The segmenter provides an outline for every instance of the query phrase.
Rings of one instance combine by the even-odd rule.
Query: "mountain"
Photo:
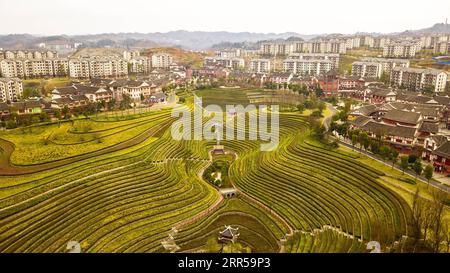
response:
[[[277,33],[262,33],[240,32],[236,33],[223,31],[217,32],[191,31],[179,30],[163,33],[158,32],[152,33],[110,33],[83,35],[38,36],[34,36],[29,34],[13,34],[0,36],[0,48],[9,49],[33,49],[37,47],[39,43],[82,43],[86,47],[123,47],[138,48],[164,46],[179,47],[195,50],[203,50],[212,48],[216,44],[224,42],[229,43],[253,43],[261,40],[284,39],[290,38],[305,39],[309,39],[315,35],[303,35],[296,33],[290,32],[275,34]]]
[[[215,48],[227,47],[235,45],[244,48],[252,48],[260,42],[270,40],[310,40],[319,36],[339,36],[342,34],[319,34],[305,35],[293,32],[277,33],[228,32],[224,31],[211,32],[178,30],[163,33],[159,32],[149,33],[110,33],[79,35],[66,35],[44,36],[25,34],[16,34],[0,35],[0,48],[7,49],[36,49],[40,43],[51,44],[67,44],[82,43],[84,47],[137,48],[162,47],[181,47],[185,49],[196,50],[205,50]],[[389,33],[392,35],[410,35],[438,33],[450,33],[450,25],[439,23],[431,27],[417,30],[410,30],[400,33]],[[381,33],[370,33],[375,36],[381,35]]]
[[[445,33],[450,34],[450,25],[445,23],[437,23],[431,27],[413,31],[412,32],[419,34],[424,34],[441,33]]]

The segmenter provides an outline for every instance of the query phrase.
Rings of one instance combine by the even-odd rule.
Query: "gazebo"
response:
[[[237,240],[240,234],[239,232],[238,234],[238,228],[232,228],[231,226],[227,225],[226,225],[224,230],[220,232],[219,231],[219,236],[218,238],[219,242],[223,243],[227,243],[230,242],[235,243]]]

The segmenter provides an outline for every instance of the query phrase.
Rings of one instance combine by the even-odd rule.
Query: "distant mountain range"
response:
[[[191,31],[180,30],[163,33],[158,32],[154,33],[112,33],[81,35],[72,35],[42,36],[26,34],[18,34],[0,35],[0,48],[7,49],[36,49],[41,42],[47,45],[61,45],[78,43],[82,43],[84,47],[111,47],[134,48],[163,47],[182,47],[186,49],[199,50],[203,50],[228,46],[239,45],[243,47],[252,47],[256,42],[265,40],[296,39],[301,39],[308,40],[315,37],[327,35],[328,34],[306,35],[293,32],[278,33],[262,33],[240,32],[236,33],[223,31],[219,32]],[[400,33],[391,33],[396,35],[435,33],[450,33],[450,25],[440,23],[428,28],[417,30],[410,30]],[[382,35],[379,33],[370,33],[374,35]]]

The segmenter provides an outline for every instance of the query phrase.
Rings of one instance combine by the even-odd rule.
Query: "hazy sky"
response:
[[[44,34],[79,34],[117,32],[165,32],[179,29],[208,31],[259,32],[285,32],[290,31],[306,34],[329,33],[353,33],[358,31],[373,32],[391,32],[428,27],[438,22],[444,22],[446,17],[450,17],[450,0],[375,0],[369,1],[359,0],[270,0],[120,0],[0,0],[0,34],[21,33]]]

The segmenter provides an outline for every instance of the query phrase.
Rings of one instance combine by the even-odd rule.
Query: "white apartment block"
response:
[[[22,82],[20,79],[16,78],[0,78],[0,102],[8,102],[15,101],[19,100],[22,96],[23,92],[23,87]]]
[[[67,59],[63,58],[43,59],[8,59],[0,60],[0,75],[3,77],[13,78],[12,77],[24,78],[47,77],[69,76],[75,78],[110,77],[114,77],[126,75],[128,74],[128,68],[127,61],[121,58],[113,57],[93,57],[91,58],[77,58]]]
[[[109,57],[94,57],[90,58],[69,59],[69,76],[75,78],[88,78],[111,77],[118,77],[123,76],[128,74],[128,65],[127,61],[121,58]]]
[[[243,68],[245,66],[245,62],[243,58],[225,57],[205,57],[204,62],[205,66],[213,66],[218,65],[226,68],[237,69]]]
[[[442,41],[440,42],[436,42],[434,46],[434,53],[437,54],[450,54],[450,41]]]
[[[283,61],[283,68],[284,72],[290,72],[295,74],[306,75],[320,75],[326,73],[332,69],[333,62],[329,60],[314,60],[292,59],[287,59]]]
[[[434,92],[441,92],[445,91],[446,84],[447,78],[447,73],[441,70],[431,69],[407,68],[400,67],[396,67],[392,69],[390,80],[391,85],[408,89],[414,91],[421,91],[425,89],[430,87],[434,88]]]
[[[332,65],[331,69],[337,69],[339,65],[339,63],[340,55],[335,53],[292,53],[294,54],[290,54],[288,58],[290,59],[311,60],[328,60],[332,61]]]
[[[221,50],[216,53],[218,57],[228,58],[232,58],[241,57],[243,54],[243,50],[241,49],[227,49],[225,50]]]
[[[126,60],[130,60],[140,57],[140,52],[137,50],[132,50],[130,51],[127,50],[123,51],[123,58]]]
[[[69,76],[75,78],[89,78],[90,76],[89,59],[85,58],[80,58],[78,59],[73,59],[69,60]]]
[[[128,61],[128,62],[130,65],[130,72],[133,73],[144,73],[146,74],[151,72],[151,59],[147,57],[141,56],[139,57],[133,58]]]
[[[290,42],[267,42],[261,44],[260,53],[264,55],[274,55],[272,56],[281,55],[286,55],[290,54],[294,52],[294,43]]]
[[[391,42],[387,44],[383,47],[383,57],[404,58],[413,58],[418,50],[420,50],[420,47],[416,41],[397,41],[395,42]]]
[[[409,67],[410,65],[410,61],[406,59],[397,59],[381,58],[369,57],[365,57],[360,60],[364,62],[380,63],[382,66],[382,73],[389,75],[394,67]]]
[[[153,54],[151,58],[152,67],[155,68],[160,68],[167,69],[173,61],[173,57],[169,54],[165,53],[155,53],[157,54]]]
[[[279,55],[289,55],[293,53],[335,53],[342,54],[346,53],[347,43],[345,39],[329,39],[325,40],[310,41],[306,42],[304,41],[282,42],[270,42],[262,43],[260,49],[260,53],[264,55],[270,55],[274,56]]]
[[[372,78],[380,78],[382,74],[382,64],[380,63],[374,62],[358,61],[352,63],[352,75],[354,76]]]
[[[57,58],[58,56],[57,52],[55,51],[26,51],[18,50],[10,51],[12,50],[1,51],[0,49],[0,60],[3,59],[34,59],[53,58]]]
[[[252,59],[249,64],[249,69],[251,72],[262,73],[267,73],[271,71],[271,61],[268,59]]]
[[[382,48],[389,43],[391,39],[387,37],[374,37],[373,40],[373,47],[376,48]]]
[[[374,38],[371,36],[363,36],[362,35],[361,40],[360,46],[366,46],[372,48],[374,47]]]
[[[328,40],[311,41],[305,42],[295,42],[294,52],[299,53],[330,53],[345,54],[347,49],[346,41],[342,39],[330,39]]]

